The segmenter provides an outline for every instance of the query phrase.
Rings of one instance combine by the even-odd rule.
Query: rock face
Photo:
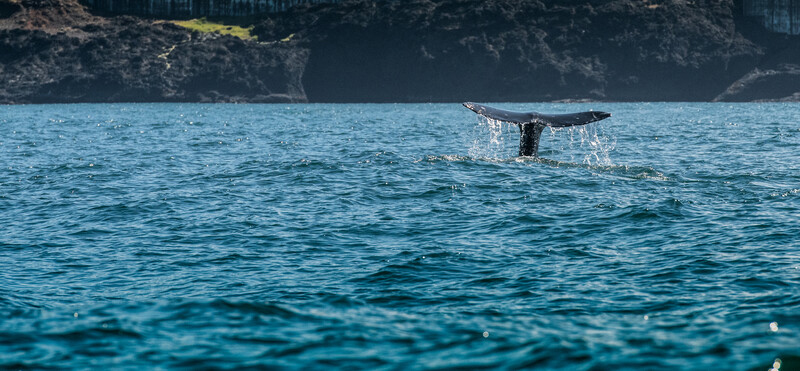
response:
[[[734,82],[724,91],[716,97],[713,101],[800,101],[800,36],[791,36],[783,34],[764,32],[763,26],[756,20],[748,19],[738,21],[738,28],[747,38],[752,40],[765,50],[765,54],[753,69]]]
[[[724,92],[715,98],[714,101],[800,101],[800,65],[792,64],[783,64],[774,69],[768,69],[764,70],[757,68],[744,76],[735,82]]]
[[[285,43],[265,44],[222,35],[194,33],[169,23],[149,21],[129,16],[102,18],[90,14],[79,3],[64,1],[25,1],[5,19],[0,20],[0,80],[5,82],[0,88],[0,103],[104,102],[172,101],[223,102],[305,102],[306,98],[301,80],[308,54],[306,50]]]
[[[763,50],[735,31],[732,1],[664,1],[660,4],[627,0],[550,2],[522,0],[419,0],[407,2],[360,2],[303,8],[271,17],[257,26],[255,30],[262,39],[277,39],[292,33],[311,53],[303,82],[310,100],[335,102],[382,101],[539,101],[588,99],[621,101],[642,100],[711,100],[732,83],[755,66]]]
[[[269,15],[257,20],[254,32],[260,41],[244,41],[234,37],[192,32],[166,22],[129,16],[97,16],[75,0],[0,0],[0,87],[0,103],[158,101],[239,102],[417,102],[500,101],[570,101],[589,100],[626,101],[800,100],[800,40],[770,33],[737,15],[733,0],[564,0],[556,2],[540,0],[460,0],[360,1],[297,7],[285,13]]]

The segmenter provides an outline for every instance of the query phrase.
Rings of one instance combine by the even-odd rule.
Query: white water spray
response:
[[[508,147],[511,147],[511,143],[518,143],[518,131],[515,125],[481,116],[478,116],[478,125],[470,132],[471,145],[468,151],[469,156],[473,158],[500,159],[509,158]]]
[[[541,153],[556,150],[555,158],[562,154],[569,156],[569,162],[605,166],[612,165],[609,153],[615,149],[616,139],[608,136],[604,133],[601,125],[594,124],[564,128],[556,128],[550,127],[549,135],[543,138],[539,148]],[[519,139],[519,129],[517,125],[481,116],[478,116],[478,123],[470,133],[469,137],[470,145],[468,155],[472,158],[494,159],[492,160],[506,159],[517,154]]]
[[[587,165],[596,165],[607,166],[612,165],[609,152],[613,151],[616,145],[616,139],[608,136],[604,133],[601,125],[593,124],[578,126],[563,128],[550,128],[550,135],[546,138],[551,148],[559,148],[562,153],[570,154],[570,162],[578,162],[580,157],[580,163]],[[547,148],[547,143],[539,148]]]

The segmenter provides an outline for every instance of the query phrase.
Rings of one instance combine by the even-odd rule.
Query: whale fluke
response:
[[[532,156],[537,157],[538,153],[538,145],[542,130],[547,126],[554,127],[565,127],[583,125],[610,117],[611,113],[596,111],[562,114],[544,114],[536,112],[513,112],[470,102],[465,102],[464,106],[480,115],[496,120],[518,124],[520,127],[520,143],[519,156]]]

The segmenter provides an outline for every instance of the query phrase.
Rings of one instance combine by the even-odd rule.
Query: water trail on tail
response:
[[[610,158],[610,154],[614,149],[616,145],[616,138],[610,137],[603,132],[601,125],[585,125],[565,128],[550,128],[550,134],[547,139],[553,147],[560,148],[561,152],[566,152],[570,157],[570,162],[576,162],[581,161],[581,164],[606,166],[613,165]]]
[[[471,144],[467,154],[473,158],[501,159],[505,159],[516,155],[518,139],[519,134],[516,125],[496,120],[481,116],[478,116],[478,123],[469,134]]]

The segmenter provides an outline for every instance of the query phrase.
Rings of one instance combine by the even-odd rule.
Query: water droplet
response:
[[[780,358],[776,358],[773,363],[772,368],[768,371],[779,371],[782,364],[782,360]]]

